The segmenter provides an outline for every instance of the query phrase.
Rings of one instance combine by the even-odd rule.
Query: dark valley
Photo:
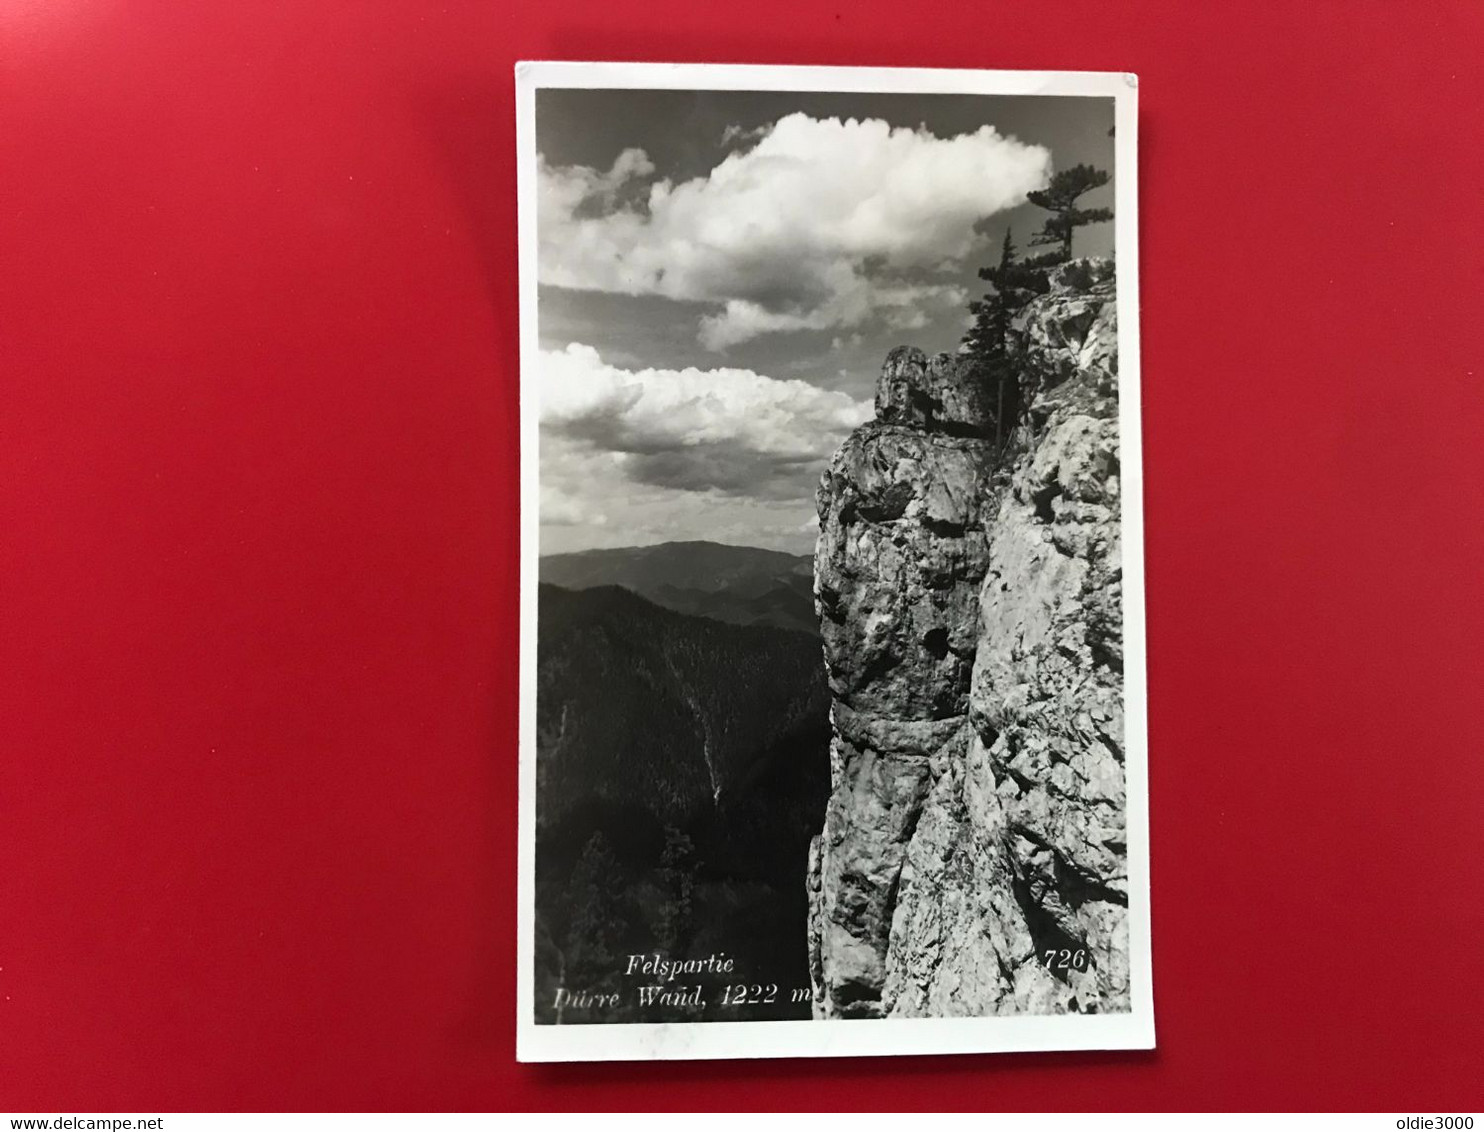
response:
[[[538,623],[536,909],[536,1014],[542,1022],[709,1020],[810,1017],[809,1001],[791,1001],[788,989],[809,987],[805,878],[809,840],[817,832],[829,791],[829,699],[817,635],[764,624],[743,625],[674,611],[605,578],[699,595],[725,593],[781,576],[808,559],[704,543],[699,554],[711,570],[684,568],[693,543],[638,550],[594,552],[542,560],[542,572],[588,588],[540,587]],[[639,1002],[635,980],[623,976],[629,954],[658,952],[676,961],[725,953],[733,959],[738,982],[776,984],[782,992],[771,1006],[722,1004],[724,979],[708,979],[708,1007]],[[557,988],[590,992],[593,998],[558,1001]],[[645,558],[657,564],[652,578],[644,575]]]

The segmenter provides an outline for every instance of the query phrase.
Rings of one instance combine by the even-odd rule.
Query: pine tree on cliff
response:
[[[996,265],[980,269],[978,275],[994,288],[979,300],[969,303],[975,321],[963,340],[971,355],[986,362],[1003,357],[1006,346],[1006,336],[1012,316],[1032,298],[1048,289],[1046,266],[1040,257],[1025,261],[1017,260],[1012,230],[1007,229],[1001,250],[1000,260]]]
[[[1113,219],[1113,212],[1107,208],[1081,209],[1076,206],[1077,199],[1089,191],[1107,184],[1110,178],[1108,173],[1085,164],[1079,164],[1054,175],[1047,189],[1029,192],[1028,201],[1054,214],[1044,224],[1042,229],[1031,241],[1032,246],[1051,246],[1056,248],[1056,263],[1072,259],[1073,236],[1076,228],[1089,224]]]
[[[981,361],[987,361],[1003,353],[1005,333],[1008,327],[1009,308],[999,280],[1014,262],[1015,252],[1011,230],[1007,228],[1002,246],[1000,261],[996,266],[979,269],[979,277],[991,283],[995,288],[979,300],[971,301],[969,308],[974,321],[962,340],[970,355]]]
[[[997,443],[1002,444],[1017,422],[1020,411],[1019,375],[1009,328],[1016,313],[1036,296],[1048,292],[1051,269],[1071,258],[1075,229],[1114,218],[1110,208],[1081,209],[1076,205],[1080,196],[1109,182],[1109,173],[1081,163],[1054,175],[1046,188],[1028,194],[1028,201],[1052,213],[1031,241],[1031,247],[1049,247],[1053,250],[1019,260],[1010,230],[1006,232],[998,264],[980,269],[979,274],[993,289],[969,305],[974,321],[962,342],[981,377],[995,389]]]
[[[981,378],[995,388],[997,441],[1002,441],[1018,414],[1018,390],[1014,368],[1009,355],[1009,329],[1014,314],[1032,298],[1047,289],[1047,272],[1040,260],[1018,261],[1012,231],[1007,229],[1002,245],[1000,260],[996,265],[980,269],[979,276],[991,285],[992,289],[969,306],[975,320],[962,341]]]

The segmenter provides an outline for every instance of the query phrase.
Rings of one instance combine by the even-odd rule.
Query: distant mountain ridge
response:
[[[541,557],[539,581],[575,591],[610,585],[625,588],[668,610],[738,625],[765,625],[819,635],[813,600],[813,566],[811,556],[704,541],[684,541],[643,546],[592,550]]]

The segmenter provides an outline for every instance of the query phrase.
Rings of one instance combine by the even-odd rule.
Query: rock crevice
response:
[[[815,589],[832,697],[832,798],[810,855],[810,951],[816,1016],[829,1018],[1128,1010],[1116,322],[1111,262],[1083,259],[1056,270],[1048,293],[1032,301],[1012,323],[1006,348],[1015,361],[1021,419],[996,425],[990,386],[963,357],[899,348],[888,356],[878,383],[875,420],[856,430],[835,455],[819,486]]]

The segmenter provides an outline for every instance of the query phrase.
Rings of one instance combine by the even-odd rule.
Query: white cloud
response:
[[[544,481],[541,487],[540,518],[542,523],[553,526],[606,526],[608,522],[606,513],[573,494],[570,487]]]
[[[615,207],[617,194],[632,180],[643,178],[654,172],[654,167],[644,150],[630,147],[622,152],[608,171],[603,172],[584,166],[550,167],[542,157],[539,161],[538,184],[538,214],[569,215],[588,202],[610,209]]]
[[[541,356],[540,415],[543,429],[594,451],[615,454],[617,466],[628,479],[661,487],[772,499],[809,498],[820,467],[851,429],[871,418],[872,404],[798,380],[778,380],[744,369],[628,370],[606,364],[594,348],[575,343],[560,351],[544,351]]]
[[[692,539],[765,546],[802,553],[814,542],[813,495],[823,465],[851,428],[871,415],[871,404],[795,381],[775,380],[748,370],[630,370],[606,364],[591,347],[576,344],[542,354],[538,390],[540,402],[540,513],[542,553]]]
[[[754,141],[766,135],[771,126],[763,125],[749,129],[733,124],[726,127],[723,132],[721,139],[722,147],[730,147],[733,143]]]
[[[715,350],[767,332],[858,326],[877,311],[943,302],[949,290],[935,275],[958,265],[978,244],[975,222],[1019,203],[1050,176],[1050,153],[984,127],[973,133],[942,139],[923,129],[892,128],[882,120],[815,119],[801,113],[783,118],[757,137],[729,131],[726,141],[744,143],[704,176],[677,184],[663,178],[644,185],[655,169],[643,151],[627,149],[607,172],[579,166],[539,166],[540,277],[543,283],[573,288],[701,301],[718,305],[701,326],[702,341]]]

